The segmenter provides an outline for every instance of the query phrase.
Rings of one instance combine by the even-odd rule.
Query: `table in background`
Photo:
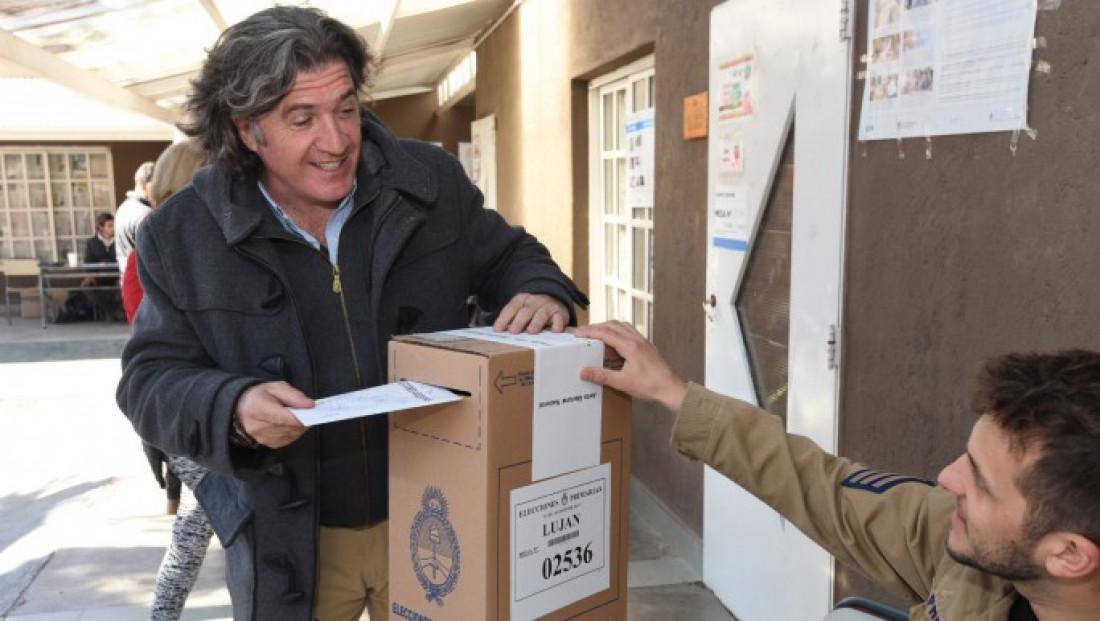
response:
[[[40,290],[42,314],[42,326],[45,330],[52,316],[52,299],[51,292],[56,291],[81,291],[85,292],[106,291],[118,291],[121,295],[121,275],[116,263],[87,263],[76,266],[44,264],[40,266],[39,286]],[[88,277],[107,277],[114,278],[116,282],[112,285],[82,286],[83,280]],[[97,305],[94,296],[92,296],[93,305]]]

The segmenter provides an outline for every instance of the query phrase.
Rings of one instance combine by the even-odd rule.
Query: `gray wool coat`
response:
[[[323,452],[329,480],[344,484],[340,460],[329,459],[345,448],[318,426],[284,449],[243,449],[229,443],[231,418],[237,399],[249,385],[283,379],[315,398],[385,382],[386,344],[394,334],[458,328],[468,323],[467,299],[473,294],[483,308],[495,311],[519,292],[548,293],[569,305],[588,303],[536,239],[482,206],[482,197],[455,159],[432,145],[399,139],[367,112],[353,214],[341,233],[339,264],[343,294],[333,293],[333,269],[326,256],[289,235],[276,220],[253,181],[231,177],[219,167],[204,167],[187,186],[149,216],[138,231],[139,273],[145,295],[122,359],[123,373],[117,392],[118,404],[143,439],[170,454],[186,456],[211,470],[197,492],[226,551],[235,620],[310,621],[313,604],[317,561],[317,534],[323,501],[340,510],[342,501],[321,485]],[[351,515],[364,515],[366,524],[385,519],[388,473],[385,417],[380,424],[359,423],[364,442],[347,455],[347,476],[368,479],[362,497],[353,493]]]

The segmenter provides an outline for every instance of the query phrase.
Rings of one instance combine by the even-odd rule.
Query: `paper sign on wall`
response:
[[[755,80],[756,67],[755,56],[751,54],[746,54],[719,64],[718,103],[718,118],[719,122],[752,116],[756,105]]]
[[[1026,124],[1028,82],[1031,69],[1032,41],[1036,16],[1034,0],[955,0],[948,2],[925,0],[870,0],[868,22],[868,68],[860,117],[859,140],[869,140],[1022,129]]]
[[[748,194],[746,186],[729,186],[721,189],[715,193],[713,203],[713,246],[720,248],[738,251],[745,251],[748,247],[749,224],[748,209]]]
[[[650,207],[654,205],[654,108],[649,109],[630,114],[626,123],[626,138],[628,146],[627,163],[627,183],[626,208]]]

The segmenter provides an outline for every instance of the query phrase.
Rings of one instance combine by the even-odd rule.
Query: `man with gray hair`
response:
[[[384,383],[387,369],[386,348],[392,335],[460,328],[468,324],[468,297],[496,316],[496,330],[561,331],[576,318],[572,306],[588,302],[535,238],[483,206],[483,198],[454,157],[428,143],[399,139],[361,103],[374,64],[365,42],[353,29],[313,8],[282,6],[264,10],[227,29],[210,50],[187,102],[188,121],[179,128],[198,142],[211,163],[143,223],[138,236],[140,277],[146,292],[125,350],[117,400],[141,437],[170,454],[185,456],[211,470],[195,491],[227,551],[228,579],[236,621],[356,621],[366,608],[374,621],[388,618],[388,422],[383,415],[305,428],[288,408],[312,408],[313,400]]]
[[[119,265],[120,273],[124,273],[127,260],[135,245],[137,230],[138,226],[151,210],[151,205],[149,201],[149,191],[154,171],[154,161],[145,161],[137,169],[134,176],[135,185],[133,190],[127,192],[126,198],[118,208],[115,214],[115,227],[116,239],[114,251]]]

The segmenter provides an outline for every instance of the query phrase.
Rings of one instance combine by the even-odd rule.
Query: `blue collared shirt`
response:
[[[327,223],[325,231],[326,243],[324,244],[328,249],[330,264],[338,265],[338,247],[341,230],[351,215],[354,203],[353,199],[357,186],[357,181],[353,186],[350,193],[344,198]],[[317,250],[321,249],[322,243],[296,224],[285,211],[268,193],[262,182],[258,181],[259,189],[268,202],[274,215],[287,231],[298,236]]]

